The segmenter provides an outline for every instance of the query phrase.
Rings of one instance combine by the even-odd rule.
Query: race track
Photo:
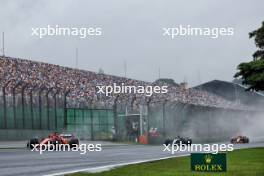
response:
[[[147,160],[153,160],[166,157],[181,156],[190,154],[186,152],[178,152],[173,155],[167,152],[163,152],[163,146],[154,146],[132,145],[122,145],[118,146],[111,146],[103,147],[101,152],[88,152],[82,156],[79,152],[45,152],[41,155],[37,152],[32,152],[26,149],[0,149],[0,176],[8,176],[49,175],[54,175],[74,171],[92,168],[97,168],[102,166],[106,166],[118,164],[127,163],[139,162]],[[247,144],[235,145],[235,148],[243,148],[260,147],[264,147],[264,143],[255,143]]]

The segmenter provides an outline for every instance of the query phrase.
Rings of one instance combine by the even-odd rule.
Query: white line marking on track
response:
[[[184,155],[179,155],[164,157],[155,159],[143,160],[142,160],[131,162],[117,164],[113,164],[104,166],[100,166],[91,168],[81,169],[69,171],[64,172],[60,172],[51,174],[43,175],[44,176],[57,176],[62,175],[75,173],[80,172],[93,172],[104,171],[109,170],[114,168],[123,166],[127,165],[143,163],[152,161],[156,161],[168,159],[172,158],[188,156],[191,154],[182,154]]]

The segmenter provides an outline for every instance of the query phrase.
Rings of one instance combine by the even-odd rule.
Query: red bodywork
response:
[[[65,138],[64,135],[60,135],[56,132],[55,132],[53,133],[52,133],[46,138],[41,141],[40,144],[48,144],[48,142],[52,143],[53,142],[57,142],[59,144],[69,144],[69,139]],[[71,137],[74,138],[73,134]]]
[[[59,134],[58,132],[54,132],[49,135],[48,136],[48,137],[41,140],[37,139],[38,138],[33,138],[28,141],[27,146],[28,148],[33,149],[34,145],[37,145],[38,149],[41,146],[49,144],[68,144],[71,148],[75,146],[75,145],[79,145],[79,139],[74,136],[75,135],[69,134]]]
[[[70,134],[60,134],[56,132],[54,132],[50,134],[49,133],[48,137],[43,139],[38,142],[38,144],[41,144],[38,147],[45,144],[70,144],[70,145],[74,143],[75,144],[79,145],[79,141],[74,135]]]

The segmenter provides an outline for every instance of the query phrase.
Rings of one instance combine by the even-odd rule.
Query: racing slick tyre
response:
[[[56,147],[59,146],[60,146],[61,142],[56,140],[55,141],[51,141],[50,144],[49,149],[55,151],[60,148]]]
[[[231,143],[234,144],[235,143],[235,139],[231,139]]]
[[[78,146],[79,144],[79,140],[77,139],[71,139],[69,142],[70,148],[72,148],[76,146],[77,145]]]
[[[39,142],[37,138],[32,138],[34,139],[30,139],[27,144],[27,146],[28,148],[33,149],[34,147],[34,145],[39,144]]]

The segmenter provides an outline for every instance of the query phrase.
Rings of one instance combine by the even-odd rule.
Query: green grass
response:
[[[255,148],[251,149],[246,149],[236,150],[232,152],[227,153],[227,172],[223,173],[208,173],[190,172],[190,157],[184,157],[169,159],[158,161],[139,164],[130,165],[118,168],[112,169],[113,170],[97,173],[78,173],[70,175],[72,176],[204,176],[202,175],[211,176],[225,176],[223,175],[232,176],[264,176],[264,148]]]

